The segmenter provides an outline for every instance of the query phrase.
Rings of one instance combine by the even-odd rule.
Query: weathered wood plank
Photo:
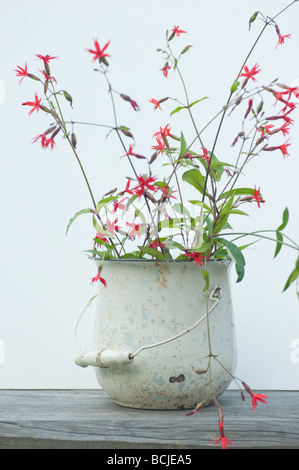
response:
[[[186,410],[167,411],[137,410],[118,406],[101,390],[0,390],[0,448],[73,448],[132,449],[198,449],[215,447],[210,441],[219,436],[217,412],[214,406],[206,407],[193,416],[186,417]],[[299,448],[299,392],[281,391],[260,392],[268,395],[268,404],[259,404],[256,411],[252,413],[250,399],[242,402],[239,392],[228,390],[219,400],[224,411],[225,421],[225,435],[235,444],[233,448],[282,448]]]

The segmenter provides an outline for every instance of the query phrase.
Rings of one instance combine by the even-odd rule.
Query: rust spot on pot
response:
[[[172,383],[178,382],[179,383],[184,381],[185,380],[185,376],[182,374],[181,374],[176,377],[177,376],[172,376],[169,378],[169,382]]]
[[[161,285],[164,289],[165,288],[167,287],[168,277],[170,271],[168,266],[165,264],[159,266],[159,274],[157,278],[157,283]]]

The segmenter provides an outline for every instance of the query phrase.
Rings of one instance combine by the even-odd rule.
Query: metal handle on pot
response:
[[[144,346],[143,346],[133,353],[126,351],[119,351],[104,349],[100,351],[86,352],[81,350],[76,341],[76,333],[78,325],[83,315],[91,303],[97,296],[92,297],[78,319],[75,329],[75,342],[79,351],[74,360],[77,365],[82,367],[93,366],[103,368],[121,366],[130,364],[139,353],[143,350],[160,346],[176,339],[186,334],[192,330],[202,322],[214,309],[217,305],[222,295],[221,287],[217,286],[213,290],[210,295],[210,299],[216,301],[205,315],[204,315],[191,326],[182,332],[174,336],[160,342]]]

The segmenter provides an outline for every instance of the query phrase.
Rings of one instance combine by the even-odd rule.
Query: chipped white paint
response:
[[[224,392],[232,380],[227,370],[234,374],[236,359],[234,326],[228,275],[229,261],[210,261],[207,268],[210,274],[210,284],[207,307],[201,268],[191,261],[157,261],[105,260],[101,274],[107,282],[107,287],[99,286],[94,347],[96,351],[108,350],[133,352],[145,345],[161,342],[189,328],[200,318],[204,316],[213,303],[209,298],[216,286],[220,286],[222,295],[218,304],[209,317],[212,347],[212,352],[225,367],[221,367],[213,358],[211,362],[212,384],[216,397]],[[189,332],[172,341],[159,346],[141,351],[132,362],[125,365],[116,362],[107,368],[95,368],[96,375],[103,390],[118,404],[134,408],[161,409],[192,408],[198,403],[204,400],[210,401],[209,373],[197,373],[208,367],[209,341],[206,320]]]

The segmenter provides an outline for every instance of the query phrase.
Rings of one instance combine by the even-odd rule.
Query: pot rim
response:
[[[184,259],[179,260],[175,259],[164,259],[160,260],[154,259],[146,259],[124,258],[106,258],[103,260],[99,258],[89,258],[91,259],[98,263],[98,262],[103,261],[104,263],[111,262],[127,262],[148,263],[192,263],[196,262],[192,259]],[[232,259],[228,258],[220,258],[218,259],[207,259],[207,262],[210,263],[228,264],[228,265],[232,263]]]

